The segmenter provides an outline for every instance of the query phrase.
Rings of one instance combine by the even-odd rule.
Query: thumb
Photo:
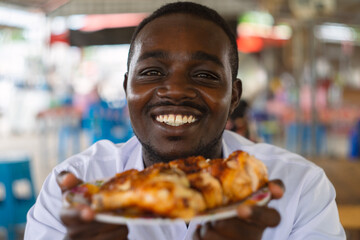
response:
[[[68,190],[69,190],[82,183],[82,180],[78,179],[73,173],[67,171],[63,171],[56,176],[56,180],[63,193]]]

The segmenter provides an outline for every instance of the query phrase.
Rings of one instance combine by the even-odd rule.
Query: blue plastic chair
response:
[[[296,152],[302,155],[311,155],[313,146],[312,147],[313,142],[312,138],[313,136],[312,132],[313,130],[311,124],[299,123],[295,123],[295,122],[288,125],[285,132],[286,138],[286,148],[291,151]],[[326,141],[326,130],[325,126],[321,124],[317,124],[315,127],[315,149],[317,155],[321,155],[325,153],[327,144]],[[298,149],[298,144],[299,146],[300,149]]]
[[[111,141],[117,143],[125,142],[133,136],[133,131],[131,126],[129,117],[127,113],[127,107],[124,101],[120,106],[114,107],[109,103],[104,101],[101,101],[90,106],[89,110],[84,118],[83,123],[83,127],[88,131],[91,144],[102,139],[106,139]]]
[[[358,121],[351,131],[350,133],[349,140],[349,158],[352,160],[359,160],[360,158],[360,121]]]
[[[26,216],[28,211],[35,202],[35,195],[34,186],[31,175],[30,164],[30,158],[24,155],[0,155],[0,192],[1,190],[0,199],[0,227],[5,228],[7,232],[7,239],[10,240],[17,239],[16,229],[20,225],[26,223]]]
[[[79,122],[80,123],[64,124],[65,125],[60,127],[58,134],[58,162],[61,162],[70,156],[80,152],[80,136],[81,132],[80,119]]]

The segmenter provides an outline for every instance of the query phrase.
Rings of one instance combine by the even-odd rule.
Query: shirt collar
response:
[[[142,147],[140,143],[136,137],[132,137],[136,139],[132,139],[129,141],[136,141],[135,145],[133,148],[129,149],[130,153],[130,154],[126,162],[125,162],[123,171],[125,171],[131,169],[136,169],[140,171],[144,169],[144,164],[142,158]]]

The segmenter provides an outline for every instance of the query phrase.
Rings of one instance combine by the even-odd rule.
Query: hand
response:
[[[212,222],[198,228],[194,234],[194,240],[256,240],[261,239],[264,231],[267,227],[276,227],[280,222],[281,218],[279,213],[274,209],[264,206],[251,206],[246,204],[242,204],[237,208],[238,217]],[[273,180],[268,183],[268,187],[271,193],[273,199],[279,199],[283,196],[284,190],[284,186],[281,180]]]
[[[102,240],[111,239],[126,240],[127,238],[128,230],[126,225],[111,224],[101,223],[94,220],[95,214],[93,210],[89,206],[85,205],[82,205],[75,208],[63,208],[60,215],[62,222],[66,226],[67,230],[67,235],[65,239],[88,239],[86,240],[97,239]],[[69,172],[61,172],[57,177],[57,181],[60,187],[63,194],[67,191],[73,188],[82,182],[81,180],[75,177],[76,176]]]

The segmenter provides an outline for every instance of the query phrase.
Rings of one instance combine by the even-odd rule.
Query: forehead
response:
[[[134,43],[135,50],[151,48],[166,48],[174,50],[199,51],[204,51],[217,54],[228,54],[230,50],[230,41],[221,27],[209,20],[203,19],[189,14],[178,13],[174,14],[166,15],[153,20],[144,27],[139,33]]]

